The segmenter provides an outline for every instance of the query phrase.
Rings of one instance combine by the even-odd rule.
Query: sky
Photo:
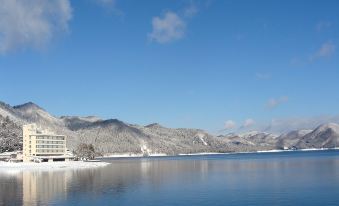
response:
[[[11,105],[16,105],[32,101],[56,116],[67,115],[94,115],[104,118],[116,118],[129,123],[144,125],[156,122],[167,127],[182,128],[200,128],[215,134],[241,131],[260,130],[277,132],[294,129],[307,129],[326,122],[339,122],[339,58],[338,54],[339,32],[339,1],[333,0],[320,1],[296,0],[262,0],[258,1],[242,0],[233,1],[229,0],[86,0],[79,1],[60,0],[0,0],[0,100]]]

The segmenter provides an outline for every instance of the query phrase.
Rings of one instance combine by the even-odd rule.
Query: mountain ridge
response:
[[[220,152],[243,152],[281,149],[331,148],[336,147],[339,137],[339,125],[334,123],[323,124],[312,130],[303,130],[293,131],[279,135],[275,135],[270,133],[257,131],[248,132],[243,134],[232,134],[215,136],[201,129],[175,128],[167,128],[157,123],[153,123],[145,126],[127,123],[117,119],[108,119],[104,120],[95,116],[80,117],[82,116],[63,116],[59,117],[52,115],[35,103],[31,102],[11,107],[13,106],[0,101],[0,121],[5,123],[0,125],[0,146],[0,152],[20,148],[20,144],[21,131],[19,128],[24,124],[31,123],[35,123],[43,127],[67,136],[67,145],[72,151],[79,143],[88,143],[93,144],[96,150],[104,155],[123,153],[161,153],[171,155],[183,153]]]

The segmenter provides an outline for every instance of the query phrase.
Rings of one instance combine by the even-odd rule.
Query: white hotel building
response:
[[[62,135],[57,135],[52,132],[38,128],[36,124],[29,124],[23,126],[23,162],[29,162],[37,160],[45,162],[62,161],[68,161],[73,156],[67,155],[66,142],[66,136]]]

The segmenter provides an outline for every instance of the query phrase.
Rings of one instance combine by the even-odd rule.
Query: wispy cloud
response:
[[[69,0],[48,1],[42,0],[0,0],[0,53],[6,53],[15,50],[29,48],[43,48],[50,42],[57,33],[68,31],[69,22],[72,17],[72,9]]]
[[[104,6],[115,6],[116,2],[116,0],[93,0],[100,4]]]
[[[170,11],[165,12],[163,15],[159,16],[153,17],[152,22],[152,32],[148,34],[148,39],[151,41],[163,44],[175,41],[183,38],[185,35],[188,21],[198,13],[199,9],[195,1],[191,1],[189,5],[182,10],[178,12]]]
[[[310,60],[313,61],[320,58],[323,58],[332,56],[335,52],[336,48],[335,44],[329,41],[322,44],[318,50],[312,55],[311,54]]]
[[[290,60],[290,64],[294,66],[303,67],[308,66],[306,65],[311,64],[318,60],[329,58],[335,54],[336,50],[336,46],[332,41],[328,41],[323,43],[315,50],[315,51],[307,56],[303,57],[295,57]]]
[[[321,21],[317,23],[315,27],[316,31],[319,32],[323,31],[331,27],[332,25],[332,23],[327,21]]]
[[[124,14],[121,10],[117,8],[117,0],[91,0],[106,10],[112,12],[117,15],[120,16],[122,16]]]
[[[290,99],[286,96],[284,96],[277,98],[273,98],[269,99],[266,105],[266,107],[270,108],[271,109],[275,108],[280,105],[287,102]]]
[[[176,14],[176,13],[169,11],[168,11],[161,17],[154,17],[152,21],[153,32],[152,30],[152,32],[148,34],[148,36],[151,41],[155,41],[159,43],[167,43],[176,40],[181,39],[185,34],[186,24],[183,19]]]
[[[248,128],[253,126],[254,124],[255,126],[255,121],[253,119],[249,118],[245,120],[242,126],[242,128]]]
[[[185,8],[184,9],[183,13],[184,17],[194,17],[199,11],[199,9],[195,2],[191,1],[190,5]]]
[[[253,128],[256,124],[255,120],[251,119],[252,118],[248,118],[244,120],[244,121],[241,125],[237,126],[237,123],[233,120],[227,120],[224,124],[224,125],[223,129],[219,130],[218,132],[222,133],[227,132],[238,132],[247,131]]]
[[[227,120],[224,124],[224,130],[230,130],[236,128],[236,122],[232,120]]]

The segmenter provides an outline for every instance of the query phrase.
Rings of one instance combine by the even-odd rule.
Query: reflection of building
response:
[[[66,155],[66,137],[63,135],[57,135],[47,130],[44,130],[37,127],[36,124],[29,124],[23,126],[23,161],[28,162],[36,160],[49,161],[66,161],[70,159],[70,156]]]
[[[22,192],[23,198],[23,205],[48,205],[52,203],[50,202],[57,201],[61,201],[67,198],[67,186],[71,177],[71,173],[67,171],[57,172],[53,171],[45,172],[40,172],[24,171],[22,174],[22,182],[23,188]]]

